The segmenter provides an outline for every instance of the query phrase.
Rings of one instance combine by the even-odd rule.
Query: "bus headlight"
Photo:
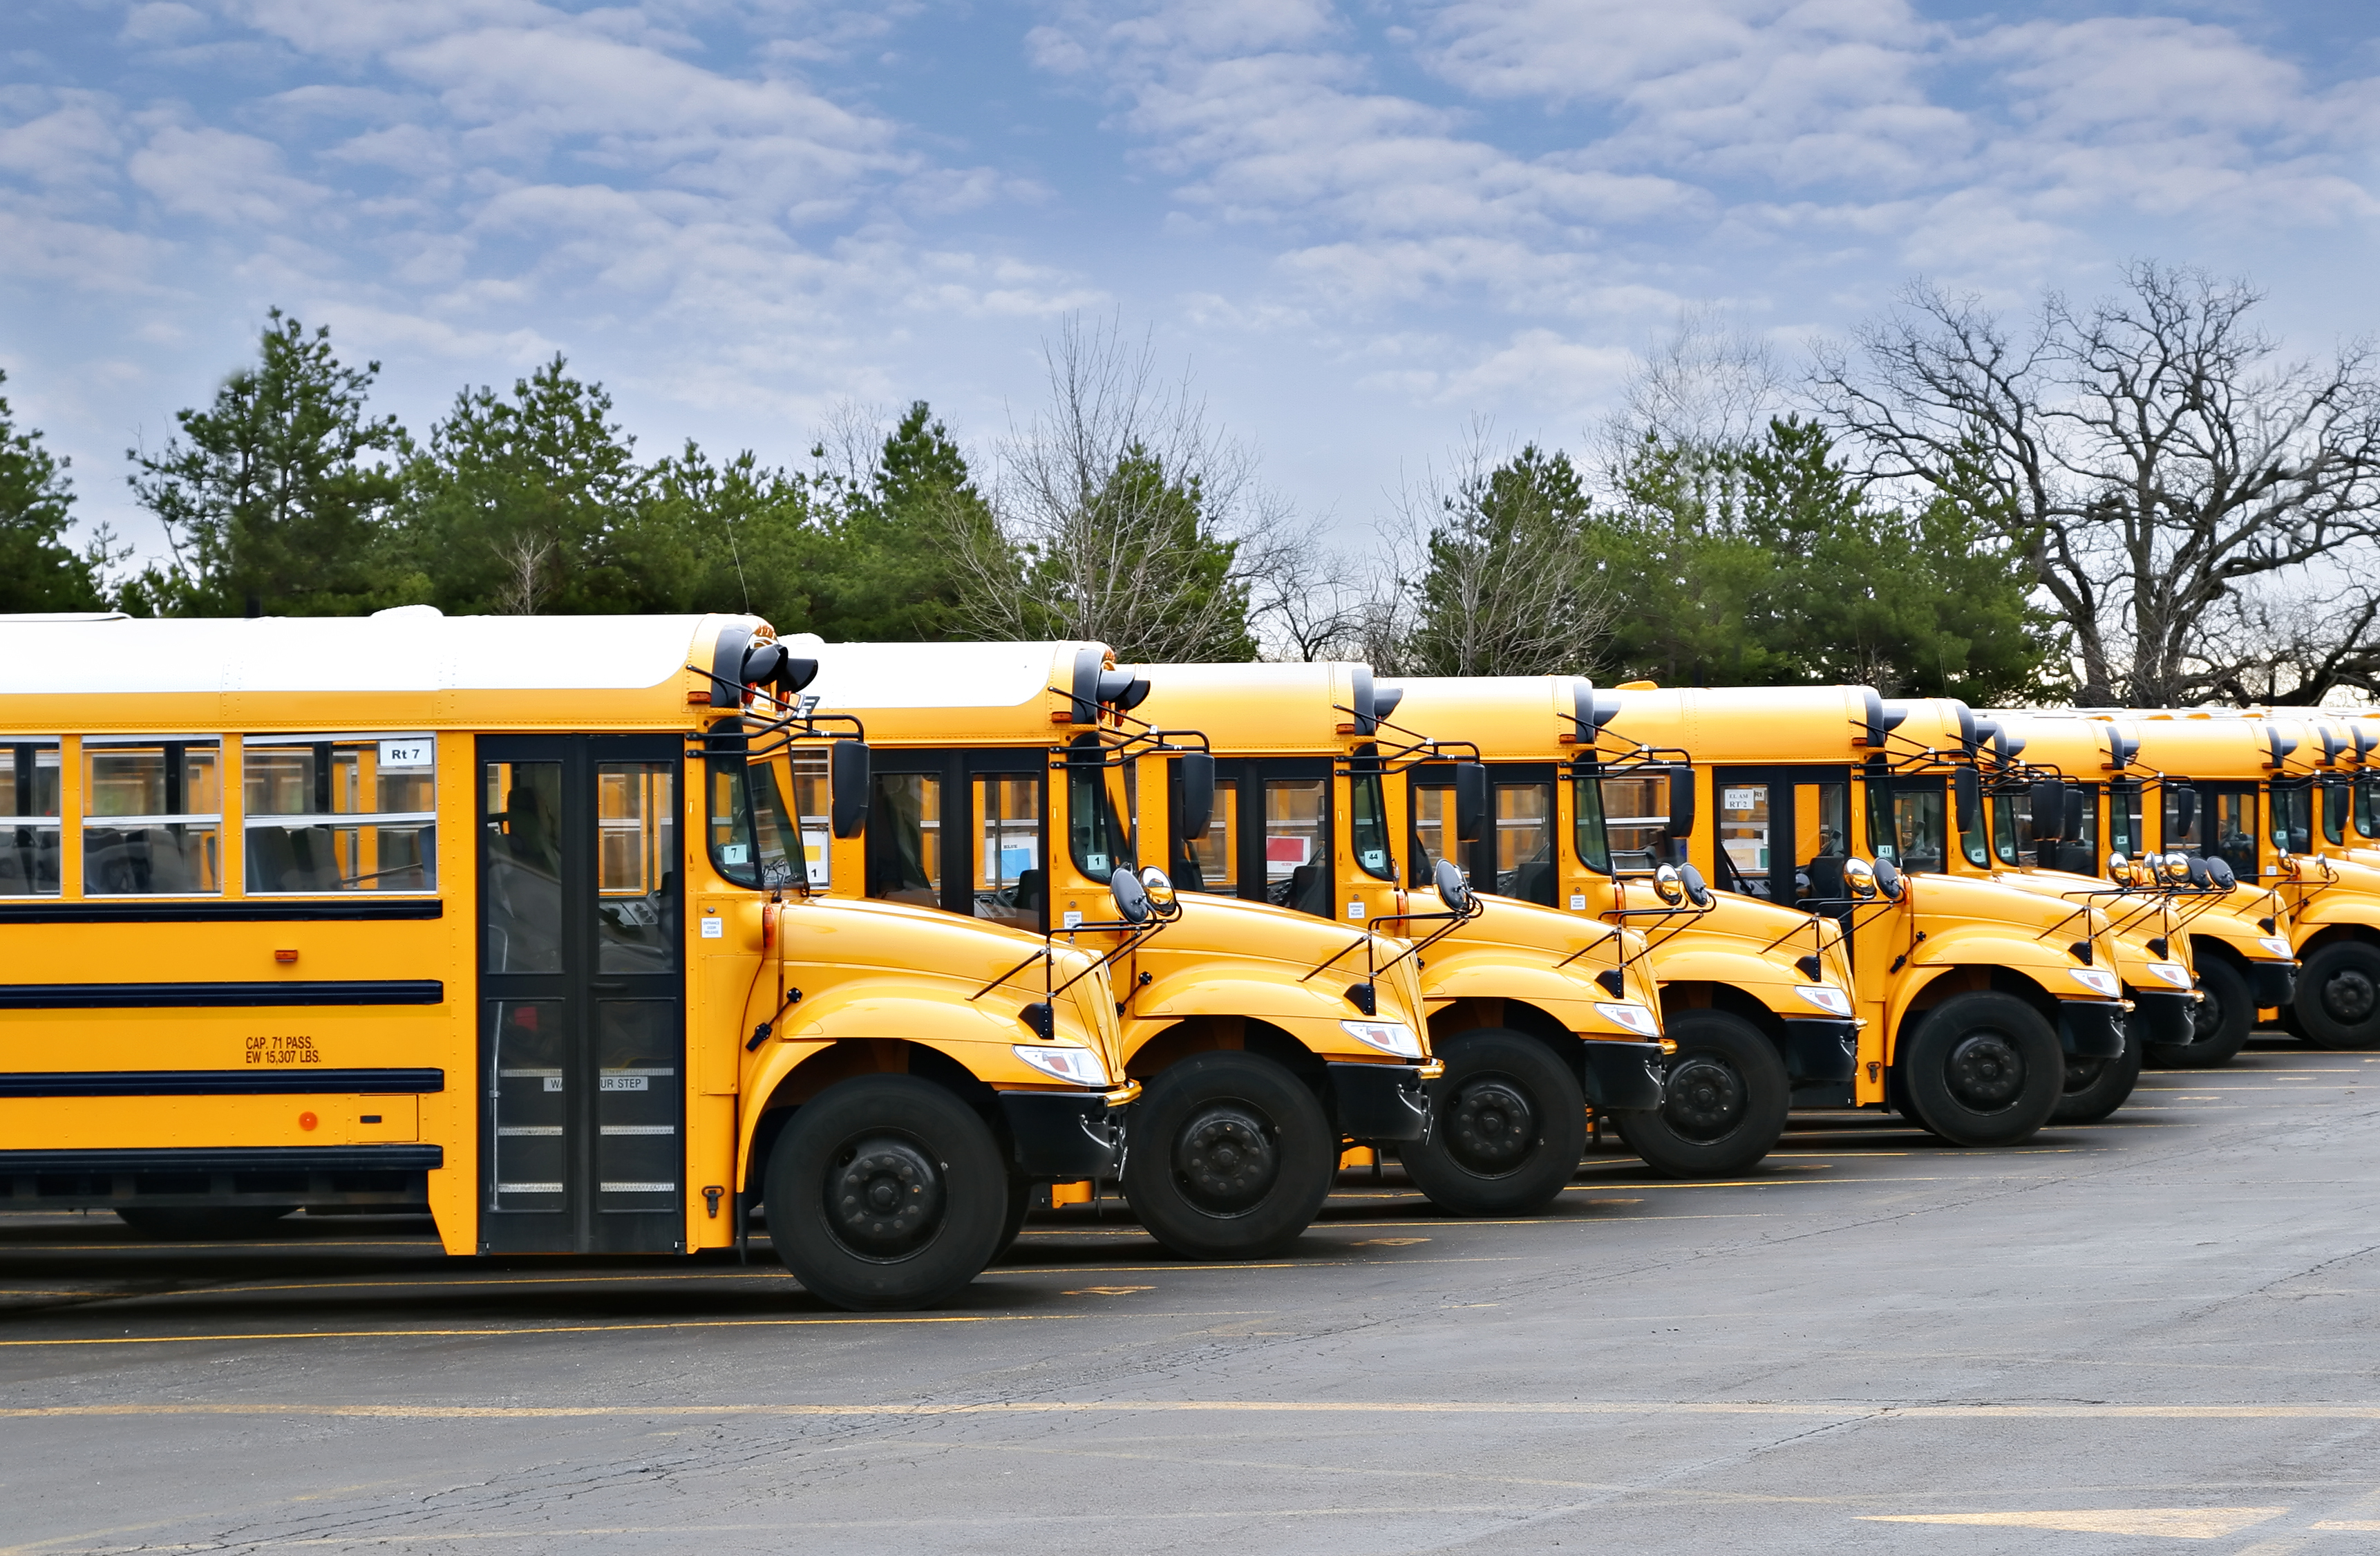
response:
[[[1847,992],[1830,984],[1797,985],[1794,991],[1808,1003],[1832,1015],[1841,1017],[1849,1017],[1852,1014],[1852,1001]]]
[[[2259,937],[2255,943],[2275,956],[2286,959],[2294,956],[2289,942],[2286,938],[2276,936]]]
[[[2102,998],[2113,1000],[2119,996],[2120,985],[2117,974],[2105,969],[2076,967],[2067,969],[2077,982]]]
[[[1659,1024],[1653,1012],[1642,1004],[1620,1002],[1597,1002],[1592,1006],[1596,1012],[1614,1024],[1646,1039],[1658,1039]]]
[[[1417,1059],[1422,1057],[1422,1046],[1413,1028],[1402,1023],[1378,1021],[1343,1020],[1340,1024],[1347,1033],[1366,1045],[1381,1052],[1401,1057]]]
[[[1109,1084],[1109,1077],[1100,1058],[1087,1049],[1073,1046],[1032,1046],[1017,1044],[1011,1050],[1018,1058],[1033,1067],[1060,1080],[1088,1087],[1104,1088]]]
[[[2188,969],[2179,964],[2169,963],[2147,963],[2147,971],[2169,985],[2186,991],[2192,987],[2192,979]]]

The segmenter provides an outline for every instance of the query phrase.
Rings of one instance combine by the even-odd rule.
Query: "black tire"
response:
[[[2200,957],[2196,971],[2204,999],[2193,1008],[2193,1039],[2186,1044],[2151,1043],[2146,1050],[2147,1062],[2161,1068],[2214,1068],[2228,1064],[2243,1047],[2253,1027],[2256,1012],[2252,992],[2244,975],[2218,955]]]
[[[2028,1139],[2048,1122],[2064,1092],[2065,1059],[2050,1022],[2020,997],[1996,991],[1977,991],[1954,994],[1925,1015],[1900,1061],[1911,1109],[1921,1125],[1949,1142],[1964,1146],[2007,1146]]]
[[[1257,1258],[1278,1252],[1295,1241],[1319,1210],[1335,1173],[1338,1140],[1314,1094],[1285,1066],[1258,1055],[1234,1052],[1196,1053],[1149,1081],[1133,1124],[1133,1142],[1123,1188],[1145,1228],[1172,1253],[1193,1258]]]
[[[992,1257],[995,1260],[1006,1253],[1021,1234],[1022,1227],[1031,1206],[1037,1185],[1030,1180],[1020,1177],[1012,1177],[1009,1182],[1007,1202],[998,1242]]]
[[[2144,1046],[2128,1028],[2121,1056],[2102,1060],[2087,1060],[2061,1053],[2064,1070],[2064,1089],[2051,1115],[2051,1123],[2066,1124],[2093,1124],[2114,1113],[2132,1094],[2142,1071]]]
[[[1585,1096],[1578,1077],[1547,1045],[1517,1030],[1475,1027],[1432,1046],[1447,1066],[1443,1078],[1428,1084],[1433,1112],[1427,1139],[1402,1145],[1400,1158],[1415,1185],[1439,1208],[1462,1215],[1531,1214],[1547,1207],[1573,1177],[1585,1149]]]
[[[2312,1045],[2327,1050],[2367,1050],[2380,1045],[2380,950],[2360,942],[2341,942],[2321,948],[2306,959],[2298,983],[2294,1003],[2301,1037]]]
[[[298,1208],[294,1206],[170,1207],[118,1207],[115,1212],[121,1221],[145,1237],[172,1241],[226,1241],[259,1237]]]
[[[781,1259],[808,1290],[839,1307],[866,1310],[916,1308],[945,1300],[965,1287],[994,1256],[1009,1206],[1009,1176],[991,1128],[958,1098],[930,1082],[906,1076],[873,1076],[840,1082],[797,1110],[770,1155],[765,1188],[770,1236]]]
[[[1612,1116],[1623,1140],[1656,1170],[1676,1177],[1725,1176],[1746,1171],[1772,1150],[1783,1131],[1791,1103],[1790,1081],[1776,1046],[1749,1021],[1720,1010],[1685,1011],[1665,1020],[1665,1035],[1676,1042],[1659,1109],[1613,1112]]]

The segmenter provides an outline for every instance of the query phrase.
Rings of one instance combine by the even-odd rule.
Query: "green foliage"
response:
[[[972,560],[999,553],[1001,542],[990,511],[953,439],[923,400],[913,403],[886,439],[868,481],[830,480],[832,502],[823,504],[825,521],[813,547],[807,616],[808,628],[833,641],[921,641],[962,638]]]
[[[124,590],[124,604],[139,613],[189,615],[356,614],[390,602],[391,582],[382,560],[387,514],[398,490],[395,473],[387,463],[364,463],[367,455],[403,456],[407,440],[394,418],[368,418],[363,404],[380,364],[350,369],[337,360],[326,327],[310,333],[275,309],[261,334],[260,360],[229,375],[208,408],[178,411],[179,434],[156,456],[131,450],[133,492],[164,526],[175,557],[172,566],[152,567]]]
[[[810,618],[809,590],[819,546],[809,482],[801,476],[761,467],[750,450],[716,465],[690,440],[679,455],[662,459],[645,471],[638,500],[605,542],[635,610],[662,613],[717,611],[762,614],[783,632],[800,630]]]
[[[38,431],[18,431],[7,400],[0,397],[0,613],[96,610],[105,603],[101,574],[115,555],[103,530],[84,552],[76,553],[64,542],[71,522],[72,487],[65,473],[69,462],[44,450]]]
[[[635,462],[632,439],[609,419],[612,400],[602,388],[570,377],[559,354],[503,397],[487,385],[466,391],[431,433],[428,449],[408,463],[402,555],[427,588],[428,601],[451,614],[601,614],[635,609],[640,583],[618,564],[615,532],[632,524],[644,493],[645,474]]]
[[[1648,440],[1624,471],[1622,507],[1590,526],[1585,543],[1593,566],[1622,606],[1613,619],[1608,660],[1622,677],[1658,679],[1666,685],[1872,684],[1891,694],[1954,696],[1985,704],[2039,697],[2056,644],[2048,617],[2027,603],[2031,575],[2024,555],[1992,539],[1998,531],[1966,501],[1943,492],[1912,508],[1873,503],[1848,476],[1820,427],[1791,418],[1773,421],[1761,442],[1741,450],[1706,450]]]
[[[1439,499],[1441,517],[1427,535],[1426,569],[1412,590],[1418,621],[1404,649],[1415,670],[1439,675],[1535,675],[1583,670],[1602,627],[1602,597],[1581,564],[1593,505],[1568,455],[1529,444],[1511,460],[1463,480]]]

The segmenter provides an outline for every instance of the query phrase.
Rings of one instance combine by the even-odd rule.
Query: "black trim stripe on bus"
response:
[[[313,1094],[419,1094],[443,1091],[443,1070],[435,1068],[382,1069],[288,1068],[219,1070],[0,1073],[0,1098],[128,1096],[212,1096]]]
[[[432,979],[407,980],[314,980],[310,981],[0,984],[0,1009],[122,1009],[390,1005],[432,1005],[443,1003],[443,981]]]
[[[0,1177],[64,1174],[89,1174],[407,1172],[436,1170],[443,1166],[443,1147],[431,1143],[325,1147],[182,1148],[0,1150]]]
[[[79,902],[22,902],[0,904],[0,923],[260,923],[431,920],[443,918],[442,900],[265,902],[248,900],[199,903],[152,903],[136,899]]]

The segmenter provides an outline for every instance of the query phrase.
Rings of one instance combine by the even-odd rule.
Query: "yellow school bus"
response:
[[[803,638],[822,667],[811,691],[818,717],[858,717],[875,751],[874,793],[864,837],[834,845],[825,887],[835,894],[897,902],[1016,927],[1111,959],[1121,1005],[1124,1075],[1147,1088],[1134,1110],[1122,1185],[1144,1227],[1171,1250],[1190,1258],[1248,1258],[1286,1247],[1318,1214],[1342,1158],[1420,1139],[1427,1124],[1427,1082],[1441,1072],[1427,1045],[1416,968],[1408,944],[1359,914],[1329,925],[1274,903],[1173,891],[1156,844],[1176,827],[1203,833],[1214,798],[1213,760],[1197,731],[1155,729],[1133,713],[1152,685],[1098,643],[823,645]],[[1279,836],[1313,836],[1314,799],[1283,796]],[[1137,885],[1153,900],[1143,917],[1120,918],[1102,906]],[[1087,1183],[1057,1196],[1057,1202],[1095,1192]]]
[[[1510,888],[1550,846],[1549,818],[1516,806],[1509,786],[1494,809],[1487,772],[1467,742],[1436,742],[1404,712],[1405,687],[1378,681],[1366,664],[1324,663],[1156,664],[1140,668],[1153,688],[1142,711],[1159,725],[1198,728],[1217,758],[1216,803],[1206,827],[1178,828],[1167,842],[1178,885],[1248,900],[1276,902],[1316,918],[1392,927],[1411,941],[1433,1050],[1447,1068],[1432,1088],[1430,1135],[1395,1148],[1413,1181],[1440,1207],[1464,1214],[1524,1214],[1542,1209],[1573,1178],[1585,1145],[1587,1109],[1633,1114],[1658,1107],[1663,1091],[1659,1003],[1639,931],[1551,911]]]
[[[1111,989],[1084,955],[1007,976],[1039,942],[1008,930],[814,892],[806,857],[833,827],[857,829],[865,748],[830,742],[854,793],[797,795],[789,751],[755,764],[745,727],[757,687],[789,696],[804,672],[754,617],[447,618],[419,605],[351,620],[137,621],[115,616],[0,620],[0,1171],[17,1205],[110,1208],[137,1228],[176,1236],[250,1231],[303,1206],[426,1206],[449,1253],[683,1253],[739,1244],[747,1208],[764,1199],[773,1247],[810,1291],[844,1307],[908,1307],[946,1298],[991,1258],[1026,1184],[1112,1170],[1126,1103]]]
[[[1682,868],[1701,879],[1683,849],[1691,808],[1671,804],[1672,790],[1691,794],[1692,769],[1636,754],[1600,760],[1594,739],[1599,690],[1585,677],[1533,677],[1403,679],[1396,716],[1405,726],[1475,747],[1493,781],[1496,838],[1473,849],[1474,872],[1492,870],[1500,891],[1560,913],[1645,925],[1672,1056],[1658,1107],[1610,1110],[1621,1137],[1652,1165],[1676,1175],[1728,1174],[1747,1169],[1775,1146],[1793,1106],[1850,1105],[1858,1053],[1850,964],[1839,924],[1735,892],[1694,892],[1705,900],[1682,914],[1666,899],[1663,874]],[[1416,813],[1427,813],[1429,787],[1446,779],[1421,767],[1413,773]]]
[[[2344,844],[2354,828],[2359,785],[2341,762],[2353,735],[2323,718],[2164,712],[2139,717],[2140,760],[2168,775],[2161,823],[2165,848],[2273,892],[2276,946],[2283,936],[2301,965],[2291,997],[2277,1012],[2287,1028],[2314,1046],[2346,1050],[2380,1047],[2380,870]]]
[[[2000,773],[1988,785],[1993,854],[2003,864],[2040,864],[2055,874],[2096,875],[2127,890],[2111,906],[2121,916],[2131,897],[2163,899],[2155,916],[2135,908],[2151,954],[2186,955],[2201,997],[2189,1010],[2186,1031],[2143,1019],[2160,1002],[2139,997],[2131,1026],[2141,1031],[2148,1062],[2177,1068],[2226,1064],[2239,1051],[2254,1027],[2258,1011],[2289,1003],[2298,969],[2282,920],[2288,916],[2277,894],[2251,880],[2227,883],[2167,855],[2151,841],[2166,809],[2167,777],[2141,761],[2141,725],[2131,718],[2059,711],[1995,712],[1976,720],[1979,748]],[[2058,810],[2054,838],[2039,835],[2046,802]],[[2056,790],[2021,775],[2036,771],[2055,775]]]
[[[1836,917],[1847,926],[1861,1031],[1853,1104],[1894,1110],[1959,1145],[2007,1145],[2028,1138],[2051,1119],[2066,1090],[2067,1061],[2119,1059],[2126,1003],[2115,971],[2109,914],[1949,869],[1952,793],[1939,771],[1901,772],[1900,752],[1958,748],[1960,731],[1942,707],[1920,715],[1864,687],[1658,689],[1633,683],[1596,702],[1591,736],[1605,760],[1666,757],[1692,764],[1692,817],[1645,817],[1641,823],[1686,833],[1692,857],[1720,888]]]
[[[2093,1123],[2112,1113],[2130,1097],[2149,1052],[2172,1053],[2192,1041],[2200,1001],[2188,938],[2180,933],[2170,881],[2125,869],[2122,881],[2101,880],[2096,812],[2086,806],[2087,787],[2066,782],[2059,768],[2043,765],[2022,737],[1951,699],[1888,703],[1888,751],[1900,784],[1948,784],[1955,845],[1947,852],[1946,870],[2104,910],[2109,919],[2109,969],[2118,977],[2127,1006],[2121,1052],[2107,1059],[2068,1054],[2065,1088],[2052,1121],[2070,1124]]]

